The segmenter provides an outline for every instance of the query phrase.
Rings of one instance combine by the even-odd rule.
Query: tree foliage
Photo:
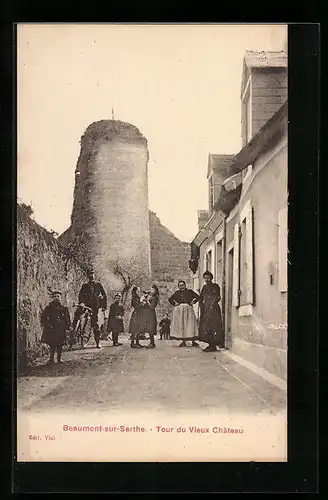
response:
[[[122,284],[121,295],[122,293],[122,301],[125,305],[127,298],[130,291],[133,286],[140,286],[145,279],[146,279],[146,275],[144,271],[140,266],[140,263],[133,258],[128,258],[117,261],[110,266],[114,273],[120,280]]]

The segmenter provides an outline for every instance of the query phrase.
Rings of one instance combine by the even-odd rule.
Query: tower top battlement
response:
[[[91,123],[86,129],[81,138],[81,144],[83,148],[90,147],[96,142],[100,140],[105,141],[110,141],[117,137],[124,142],[141,142],[147,145],[147,140],[137,127],[129,123],[118,120],[102,120]]]

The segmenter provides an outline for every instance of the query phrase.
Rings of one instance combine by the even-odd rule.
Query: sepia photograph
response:
[[[17,24],[17,380],[17,462],[287,462],[288,226],[288,41],[286,24]]]

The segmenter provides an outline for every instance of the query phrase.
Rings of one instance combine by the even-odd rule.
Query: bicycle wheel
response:
[[[90,339],[92,330],[91,321],[90,315],[86,315],[83,319],[81,323],[81,325],[80,340],[82,349],[86,346]]]
[[[70,333],[68,339],[68,344],[69,350],[72,350],[74,344],[76,344],[80,336],[81,324],[81,322],[79,318],[75,327]]]

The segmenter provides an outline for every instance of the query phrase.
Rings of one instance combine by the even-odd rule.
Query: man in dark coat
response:
[[[83,284],[80,291],[78,299],[79,304],[84,305],[92,309],[91,322],[93,328],[94,336],[97,348],[101,347],[99,342],[100,340],[100,329],[98,323],[98,312],[100,308],[105,312],[107,308],[107,296],[105,291],[101,283],[95,280],[95,274],[93,270],[89,270],[88,275],[89,282]],[[73,327],[75,327],[80,314],[79,307],[76,311],[74,318]]]
[[[53,364],[56,351],[57,353],[57,362],[61,364],[62,347],[65,342],[67,332],[69,329],[71,323],[68,308],[61,304],[61,299],[62,291],[56,290],[51,292],[52,300],[44,309],[41,315],[41,324],[43,328],[43,333],[41,338],[41,342],[49,345],[50,349],[50,358],[48,363]]]
[[[110,307],[108,321],[107,326],[107,330],[108,334],[112,333],[113,346],[119,346],[123,344],[118,342],[118,338],[119,334],[124,332],[124,326],[123,322],[124,310],[123,306],[120,304],[121,298],[121,294],[116,292],[114,300]]]

